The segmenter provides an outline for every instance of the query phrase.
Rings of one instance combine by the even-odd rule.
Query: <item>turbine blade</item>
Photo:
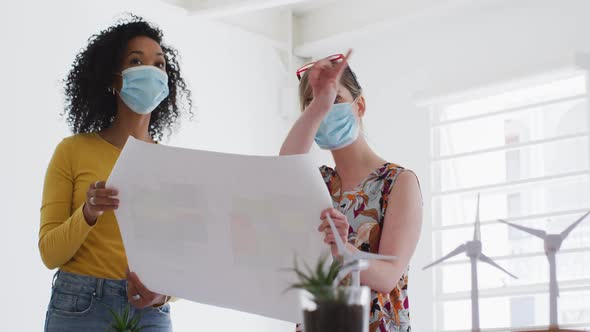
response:
[[[464,244],[463,244],[458,247],[445,256],[424,267],[423,266],[423,270],[427,269],[444,261],[448,259],[466,251],[466,248]]]
[[[572,224],[560,234],[561,238],[564,239],[568,236],[571,231],[585,219],[590,213],[590,211],[586,213]]]
[[[476,216],[476,220],[480,220],[480,193],[478,193],[477,198],[477,203]]]
[[[369,260],[396,260],[399,258],[396,256],[391,256],[375,254],[361,251],[357,252],[354,252],[352,256],[353,257],[358,259]]]
[[[516,279],[518,279],[518,277],[517,277],[506,270],[493,261],[492,259],[482,253],[481,253],[479,257],[479,260],[483,262],[487,263],[499,269],[507,274],[512,277]]]
[[[339,234],[337,229],[330,215],[326,214],[327,219],[332,231],[335,236],[334,236],[338,251],[340,255],[344,255],[345,253],[349,253],[341,239],[340,236],[335,235]]]
[[[523,226],[511,223],[501,219],[498,219],[498,221],[508,225],[514,228],[516,228],[522,231],[530,234],[534,236],[538,237],[544,240],[547,234],[544,230],[539,230]]]
[[[474,241],[480,241],[481,239],[480,220],[480,193],[478,193],[477,198],[476,216],[475,220],[474,235]]]

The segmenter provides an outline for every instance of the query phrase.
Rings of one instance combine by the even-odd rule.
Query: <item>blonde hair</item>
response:
[[[360,85],[354,72],[347,66],[344,71],[341,78],[340,83],[348,90],[349,90],[353,98],[356,99],[362,95],[362,89]],[[299,93],[300,109],[302,113],[305,109],[307,100],[311,100],[313,98],[311,85],[309,84],[309,80],[308,75],[309,71],[306,71],[303,75],[300,81],[299,86]]]

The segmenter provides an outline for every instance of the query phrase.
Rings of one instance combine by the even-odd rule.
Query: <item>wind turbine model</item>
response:
[[[465,253],[470,258],[471,268],[471,292],[472,314],[472,331],[480,332],[479,315],[479,295],[478,288],[477,265],[478,260],[489,264],[499,269],[517,280],[517,277],[513,275],[497,264],[490,258],[482,253],[479,210],[480,196],[478,193],[474,235],[473,240],[462,244],[445,256],[424,267],[423,270],[427,269],[461,253]]]
[[[590,210],[559,234],[548,234],[544,231],[526,227],[510,223],[504,220],[497,220],[503,223],[544,240],[544,248],[549,264],[550,276],[549,287],[550,309],[550,329],[558,329],[557,304],[557,298],[559,295],[559,291],[556,273],[556,254],[559,250],[562,243],[576,226],[578,226],[590,214]]]
[[[370,260],[395,260],[399,258],[396,256],[391,256],[381,255],[360,251],[352,251],[347,249],[339,236],[335,236],[335,241],[340,255],[343,256],[343,263],[341,269],[333,283],[334,287],[338,286],[341,281],[350,273],[352,273],[352,287],[360,287],[360,272],[368,268]],[[328,214],[326,216],[332,230],[333,234],[337,235],[338,231],[332,219]]]

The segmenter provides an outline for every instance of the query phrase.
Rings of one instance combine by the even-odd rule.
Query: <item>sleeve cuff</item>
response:
[[[72,221],[77,225],[80,232],[80,235],[85,236],[90,232],[96,223],[92,226],[87,223],[83,212],[84,204],[83,204],[78,208],[76,209],[72,215]]]

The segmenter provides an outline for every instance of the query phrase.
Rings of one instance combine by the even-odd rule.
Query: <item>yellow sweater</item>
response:
[[[41,211],[41,222],[39,236],[39,248],[43,262],[50,269],[59,268],[64,271],[84,275],[112,279],[126,279],[127,260],[117,221],[113,212],[109,210],[100,216],[94,226],[89,226],[86,222],[82,211],[89,185],[97,181],[106,181],[121,151],[95,133],[91,134],[80,134],[64,139],[57,147],[47,169],[43,192]]]

